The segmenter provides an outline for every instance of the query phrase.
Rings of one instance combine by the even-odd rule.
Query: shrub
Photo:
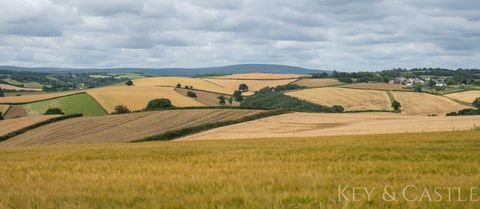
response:
[[[129,80],[124,83],[128,86],[133,86],[134,84],[132,80]]]
[[[162,98],[158,98],[158,99],[151,100],[147,105],[148,106],[144,109],[148,111],[150,110],[154,110],[158,109],[169,108],[174,107],[169,99]]]
[[[117,105],[116,107],[115,105],[114,112],[111,113],[113,114],[124,114],[129,113],[131,112],[127,106],[121,105]]]
[[[181,88],[181,84],[179,83],[177,83],[176,88]]]
[[[192,91],[188,91],[187,94],[188,97],[197,98],[197,94],[196,93]]]
[[[65,113],[59,108],[49,108],[45,113],[44,115],[64,115]]]
[[[275,87],[275,90],[278,91],[287,91],[301,89],[306,88],[303,86],[301,86],[297,84],[285,84],[287,85],[282,85]]]
[[[225,105],[226,101],[226,98],[222,95],[217,97],[219,100],[219,104],[221,105]]]
[[[480,109],[480,97],[478,98],[477,98],[473,101],[472,105],[477,108]]]
[[[480,115],[480,109],[464,109],[457,112],[453,112],[447,113],[447,116],[458,116],[475,115]]]
[[[250,89],[249,88],[246,84],[242,83],[244,84],[240,84],[238,89],[240,90],[238,91],[246,92]]]
[[[242,91],[235,91],[233,94],[233,99],[238,102],[244,101],[243,100]]]
[[[416,85],[414,88],[414,92],[422,92],[423,90],[422,91],[422,86],[420,85]]]
[[[394,100],[392,103],[391,107],[396,111],[399,111],[401,107],[401,105],[398,101]]]

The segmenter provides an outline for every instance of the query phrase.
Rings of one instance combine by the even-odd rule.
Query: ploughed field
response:
[[[176,130],[205,124],[238,119],[264,111],[261,110],[241,110],[219,109],[192,109],[188,110],[170,110],[150,112],[132,113],[130,114],[75,118],[53,123],[34,129],[5,141],[0,143],[0,146],[29,146],[36,145],[67,144],[101,143],[128,142],[143,139],[143,138],[164,133],[171,130]]]
[[[456,189],[449,202],[447,189],[438,190],[444,199],[440,201],[419,201],[424,188],[428,189],[433,198],[435,187],[459,187],[462,192],[461,199],[468,198],[470,188],[480,186],[480,131],[396,134],[386,135],[350,136],[304,138],[294,140],[287,138],[278,139],[227,141],[179,141],[130,144],[72,145],[18,148],[0,148],[0,208],[149,208],[242,208],[246,209],[269,208],[390,208],[394,209],[415,208],[450,208],[455,209],[480,208],[478,202],[458,200]],[[390,184],[398,195],[408,185],[415,185],[418,190],[408,189],[408,197],[418,200],[409,202],[397,195],[397,201],[383,201],[382,196],[383,188]],[[352,201],[352,187],[376,188],[368,202],[365,193],[357,197],[360,201]],[[350,186],[346,193],[350,201],[338,197],[338,187]]]
[[[0,120],[0,136],[6,135],[7,134],[18,130],[35,124],[58,116],[54,115],[46,115],[44,116],[36,116],[24,117],[12,119],[4,120]]]
[[[338,114],[326,113],[291,113],[257,120],[239,124],[217,128],[189,136],[184,137],[178,140],[213,140],[236,139],[242,139],[284,137],[291,137],[291,139],[302,137],[325,136],[350,135],[363,135],[374,134],[397,133],[424,132],[431,132],[463,130],[471,130],[480,127],[480,116],[449,117],[441,116],[437,117],[419,116],[408,116],[391,113],[344,113]]]

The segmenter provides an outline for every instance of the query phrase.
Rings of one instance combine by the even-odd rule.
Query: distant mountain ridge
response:
[[[11,66],[0,66],[0,70],[25,71],[50,73],[69,72],[91,72],[96,73],[100,72],[111,73],[142,73],[148,75],[181,76],[190,76],[210,74],[230,74],[256,72],[288,74],[308,74],[325,72],[330,73],[330,71],[311,69],[293,66],[269,64],[240,64],[238,65],[233,65],[216,67],[196,68],[66,68],[44,67],[32,67],[34,68]]]

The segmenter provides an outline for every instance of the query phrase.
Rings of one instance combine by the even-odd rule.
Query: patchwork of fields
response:
[[[216,77],[214,78],[231,79],[251,80],[269,80],[288,79],[297,79],[301,77],[309,77],[309,75],[293,74],[283,74],[263,73],[242,73],[238,74],[235,74],[222,76]]]
[[[294,82],[292,83],[295,84],[296,84],[300,86],[306,86],[304,87],[314,88],[323,87],[339,85],[344,84],[336,79],[332,79],[326,78],[324,79],[301,79]]]
[[[41,89],[29,88],[18,87],[16,86],[5,84],[0,84],[0,88],[3,89],[7,90],[20,91],[41,91]]]
[[[90,96],[87,94],[83,93],[48,100],[26,104],[22,106],[26,111],[30,115],[41,115],[45,113],[48,109],[54,107],[59,108],[66,114],[72,114],[81,113],[87,116],[94,116],[105,115],[106,113],[104,109]]]
[[[34,94],[30,94],[19,96],[0,97],[0,104],[21,104],[28,103],[45,100],[52,99],[69,95],[81,93],[82,92],[76,91],[73,91],[69,92],[62,92],[54,93]]]
[[[163,133],[170,130],[175,130],[204,124],[237,119],[250,115],[262,112],[262,110],[239,110],[217,109],[194,109],[192,110],[172,110],[115,115],[96,117],[85,117],[70,119],[43,126],[0,143],[1,146],[29,146],[36,145],[69,144],[102,143],[123,142],[128,142]]]
[[[302,138],[293,141],[289,138],[276,139],[208,142],[203,141],[126,144],[55,146],[32,148],[0,148],[0,208],[196,208],[200,209],[223,208],[382,208],[478,208],[478,202],[443,199],[438,202],[422,201],[408,202],[402,199],[394,202],[383,201],[380,193],[373,193],[371,202],[362,195],[360,201],[338,201],[338,185],[374,187],[381,191],[387,185],[393,185],[396,191],[408,185],[431,189],[441,186],[459,187],[464,191],[480,184],[480,153],[478,149],[480,142],[480,131],[461,132],[429,133]],[[416,192],[410,195],[422,195]],[[443,196],[448,191],[442,190]]]
[[[26,127],[37,123],[43,121],[59,116],[53,115],[49,115],[47,116],[36,116],[24,117],[6,120],[0,120],[0,136],[7,134]]]
[[[221,86],[225,88],[231,93],[228,94],[232,94],[234,91],[238,90],[240,84],[246,84],[249,88],[249,92],[244,93],[244,95],[252,95],[254,91],[257,91],[265,87],[275,87],[281,85],[285,85],[293,82],[297,80],[296,79],[292,79],[272,80],[250,80],[230,79],[204,79],[207,81]]]
[[[443,116],[450,112],[456,112],[463,109],[469,108],[469,107],[458,103],[447,98],[442,96],[438,96],[430,94],[425,93],[407,92],[397,92],[392,92],[396,100],[400,102],[402,106],[401,108],[402,114],[411,115],[436,115]]]
[[[360,90],[343,88],[327,87],[325,88],[317,88],[294,91],[287,93],[287,95],[301,99],[321,105],[330,106],[336,105],[340,105],[345,108],[346,111],[364,111],[369,110],[388,111],[392,110],[391,106],[391,102],[386,92],[382,91],[370,90]]]
[[[456,93],[449,94],[445,95],[445,96],[450,98],[456,100],[466,103],[471,104],[476,98],[480,98],[480,91],[476,90],[472,91],[467,91]]]

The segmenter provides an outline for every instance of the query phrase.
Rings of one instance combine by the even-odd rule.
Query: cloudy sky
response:
[[[378,70],[395,67],[419,67],[480,68],[480,1],[472,0],[311,0],[127,0],[0,0],[0,65],[71,67],[200,67],[247,63],[271,63],[292,65],[318,69],[359,70]]]

